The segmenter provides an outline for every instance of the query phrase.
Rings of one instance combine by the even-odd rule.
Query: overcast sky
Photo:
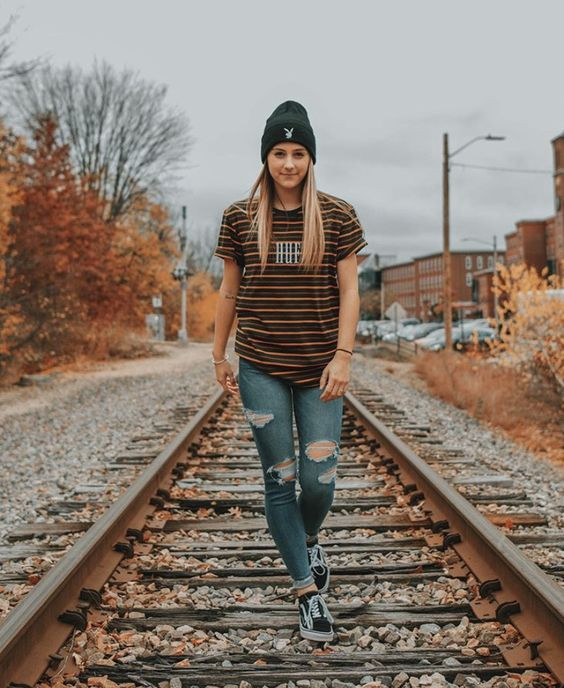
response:
[[[97,56],[119,68],[129,66],[148,79],[169,86],[169,104],[182,108],[190,119],[194,144],[182,182],[183,191],[177,202],[187,204],[191,228],[206,228],[216,234],[223,207],[247,194],[260,169],[260,140],[267,115],[284,99],[299,100],[308,111],[317,141],[317,187],[352,202],[363,224],[371,252],[396,255],[399,261],[442,248],[441,176],[442,134],[448,132],[452,151],[474,137],[490,133],[508,137],[504,142],[479,141],[452,159],[457,163],[551,171],[553,166],[551,140],[564,130],[562,39],[564,4],[561,0],[424,0],[193,0],[0,0],[0,26],[14,13],[20,17],[12,33],[16,60],[42,56],[57,65],[72,63],[88,68]],[[500,244],[519,218],[546,218],[554,212],[551,174],[526,174],[453,167],[451,174],[451,225],[453,249],[480,248],[479,244],[460,243],[465,236],[490,241],[495,233]]]

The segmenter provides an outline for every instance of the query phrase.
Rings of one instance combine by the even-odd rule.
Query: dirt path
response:
[[[172,342],[154,344],[156,355],[134,359],[105,361],[101,362],[87,362],[73,365],[63,370],[54,371],[54,376],[47,382],[26,387],[13,386],[9,388],[0,389],[0,422],[10,416],[27,412],[56,402],[72,392],[73,393],[93,380],[138,376],[188,370],[195,364],[210,359],[212,343],[191,343],[184,347]],[[210,385],[214,382],[210,362]]]

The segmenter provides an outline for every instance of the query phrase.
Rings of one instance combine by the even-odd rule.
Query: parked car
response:
[[[443,324],[439,322],[430,322],[426,323],[421,323],[417,325],[408,326],[409,330],[404,334],[401,335],[408,341],[414,341],[422,338],[432,333],[432,332],[443,328]]]
[[[395,335],[396,325],[395,321],[387,320],[378,326],[375,336],[380,339],[384,339],[384,335],[389,334],[393,334],[393,336],[387,340],[390,341],[395,341]],[[398,332],[408,325],[418,324],[419,320],[415,318],[406,318],[398,320]]]
[[[479,349],[488,349],[488,342],[492,342],[497,339],[499,339],[499,335],[495,329],[490,327],[477,327],[472,330],[468,339],[457,342],[457,347],[463,350],[470,349],[475,345],[477,345]]]
[[[444,335],[445,331],[444,327],[441,326],[439,329],[434,330],[430,333],[423,337],[416,340],[415,341],[418,347],[428,348],[437,341]]]
[[[473,336],[477,336],[479,341],[485,342],[488,338],[492,339],[496,337],[496,333],[494,329],[487,327],[478,328],[474,327],[466,327],[454,326],[452,334],[452,343],[458,347],[468,348],[475,341]],[[431,350],[436,351],[444,349],[446,344],[445,332],[443,329],[441,336],[436,339],[428,348]]]

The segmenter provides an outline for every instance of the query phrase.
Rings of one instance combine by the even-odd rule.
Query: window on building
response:
[[[472,285],[472,273],[468,272],[466,274],[466,286],[471,287]]]
[[[469,270],[472,268],[472,257],[470,256],[465,256],[465,267],[468,271]]]
[[[483,269],[483,258],[482,256],[478,256],[477,259],[477,269],[479,270]]]
[[[488,268],[493,268],[493,256],[488,256],[487,262]]]

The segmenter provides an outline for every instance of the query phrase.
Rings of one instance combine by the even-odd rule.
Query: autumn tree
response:
[[[19,154],[22,143],[0,122],[0,371],[2,366],[2,362],[9,354],[8,342],[16,333],[22,322],[22,317],[18,305],[11,302],[9,298],[6,284],[7,264],[9,257],[9,241],[8,230],[12,209],[18,200],[18,192],[14,178],[14,166]]]
[[[20,161],[18,169],[19,191],[18,203],[12,208],[8,229],[9,252],[6,266],[5,295],[9,302],[19,308],[24,320],[7,345],[11,353],[32,368],[71,354],[81,341],[96,339],[95,322],[111,321],[123,307],[119,292],[114,286],[119,283],[121,267],[113,251],[113,232],[111,227],[99,219],[99,198],[79,185],[72,172],[67,147],[56,144],[56,123],[47,117],[35,132],[33,141]]]
[[[554,385],[564,394],[564,281],[556,275],[547,275],[546,269],[540,276],[534,268],[528,268],[523,264],[507,266],[499,264],[493,288],[497,292],[502,323],[499,342],[494,343],[493,350],[498,355],[501,362],[517,368],[530,378],[536,378],[540,376]]]
[[[118,72],[106,62],[96,63],[88,72],[71,65],[61,68],[48,65],[32,73],[22,74],[15,80],[9,94],[13,110],[27,133],[34,131],[47,113],[57,122],[56,141],[58,146],[67,145],[73,170],[102,201],[103,219],[112,221],[126,214],[138,198],[148,197],[154,200],[159,192],[172,181],[185,160],[192,143],[187,116],[166,104],[167,87],[142,80],[138,74],[128,69]]]

